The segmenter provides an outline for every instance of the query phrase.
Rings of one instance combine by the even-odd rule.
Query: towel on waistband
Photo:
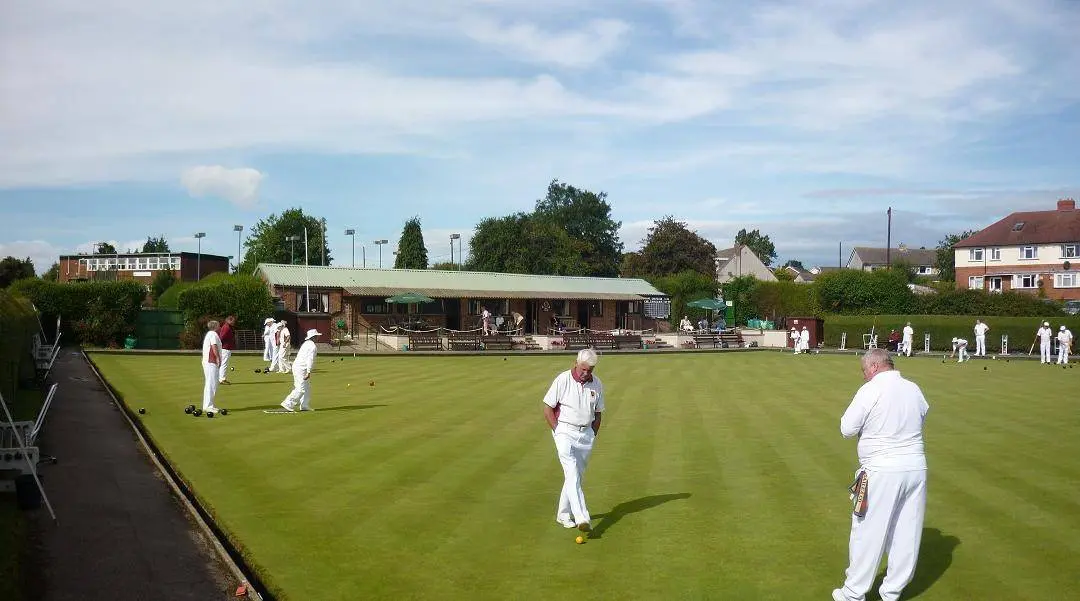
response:
[[[861,468],[856,472],[854,481],[849,487],[849,499],[853,501],[853,514],[857,517],[861,518],[865,517],[868,507],[868,477],[865,469]]]

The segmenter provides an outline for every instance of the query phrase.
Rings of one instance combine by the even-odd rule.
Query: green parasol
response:
[[[433,302],[433,299],[418,293],[412,292],[408,292],[392,296],[386,299],[386,303],[409,304],[421,304]]]

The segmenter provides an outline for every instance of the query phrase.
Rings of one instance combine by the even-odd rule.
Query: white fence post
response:
[[[931,341],[931,336],[929,332],[924,334],[924,352],[929,353],[931,349],[930,345]]]
[[[1008,350],[1008,335],[1006,334],[1001,336],[1001,350],[1000,354],[1004,355],[1008,355],[1009,351]]]
[[[843,332],[841,336],[840,347],[839,345],[839,350],[846,350],[846,336],[847,336],[846,332]]]

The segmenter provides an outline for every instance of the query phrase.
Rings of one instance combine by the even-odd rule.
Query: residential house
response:
[[[171,253],[135,253],[63,255],[59,257],[59,281],[134,280],[149,285],[161,271],[171,271],[178,281],[195,281],[213,273],[229,271],[230,257],[202,253],[175,252]]]
[[[885,268],[892,264],[904,263],[913,267],[917,275],[933,277],[940,273],[936,265],[937,259],[936,250],[923,248],[912,249],[901,243],[897,248],[890,249],[871,247],[854,247],[849,257],[846,267],[850,269],[857,269],[867,271]]]
[[[300,314],[299,322],[315,327],[329,327],[331,316],[346,321],[346,330],[356,335],[382,327],[421,323],[421,327],[460,330],[477,329],[484,308],[499,318],[522,317],[521,327],[524,334],[549,334],[554,327],[568,328],[648,330],[661,327],[670,315],[670,298],[643,279],[557,276],[463,271],[360,268],[273,264],[257,265],[255,274],[263,279],[283,310]],[[386,298],[411,291],[434,299],[431,303],[411,305],[389,304]]]
[[[783,269],[792,275],[794,281],[798,283],[812,283],[817,275],[810,270],[801,269],[791,265],[787,265]]]
[[[1080,216],[1073,199],[1058,200],[1056,210],[1015,212],[956,244],[954,250],[957,286],[961,288],[982,289],[997,292],[1008,290],[1035,293],[1042,290],[1048,298],[1063,300],[1080,300],[1080,279],[1077,275],[1080,258]]]
[[[737,245],[731,248],[724,249],[718,252],[716,258],[717,279],[721,284],[737,277],[751,275],[762,281],[774,281],[778,279],[770,268],[748,247],[744,245]]]

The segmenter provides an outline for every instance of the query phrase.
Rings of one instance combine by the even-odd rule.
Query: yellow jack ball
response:
[[[578,536],[577,538],[576,536],[575,542],[578,544],[582,544],[586,541],[585,540],[583,536]]]

